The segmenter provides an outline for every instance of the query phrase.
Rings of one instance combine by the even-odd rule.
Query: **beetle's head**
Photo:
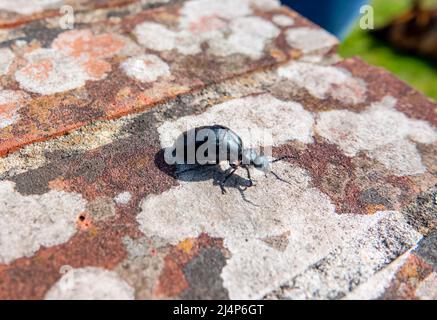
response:
[[[254,166],[256,168],[266,173],[271,171],[270,162],[266,156],[259,155],[254,149],[247,149],[243,151],[243,164]]]
[[[253,164],[253,166],[259,170],[264,171],[262,172],[267,173],[271,171],[270,161],[269,161],[267,157],[263,156],[258,156],[254,159]]]

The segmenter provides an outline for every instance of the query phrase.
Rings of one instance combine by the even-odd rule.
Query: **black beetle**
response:
[[[177,138],[171,151],[171,156],[166,155],[167,163],[198,165],[202,166],[217,165],[221,162],[227,161],[232,169],[219,184],[223,194],[226,193],[224,186],[227,181],[235,172],[240,167],[245,169],[247,173],[249,181],[249,187],[254,186],[251,177],[249,167],[252,166],[266,173],[271,173],[279,180],[286,182],[277,176],[271,169],[270,163],[276,162],[288,158],[293,158],[288,156],[271,161],[265,156],[258,154],[255,149],[248,148],[244,148],[242,140],[234,131],[224,126],[215,124],[211,126],[203,126],[194,128],[184,132]],[[194,169],[189,169],[178,173],[183,173]]]

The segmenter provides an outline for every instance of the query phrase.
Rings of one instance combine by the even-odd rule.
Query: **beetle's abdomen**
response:
[[[240,137],[230,129],[219,125],[207,126],[191,129],[181,134],[175,142],[173,154],[178,164],[196,164],[200,165],[217,164],[223,161],[229,161],[231,164],[241,160],[242,154],[242,143]]]

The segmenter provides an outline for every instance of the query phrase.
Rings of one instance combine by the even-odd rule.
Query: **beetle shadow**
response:
[[[162,149],[155,154],[155,166],[162,172],[180,181],[189,182],[195,182],[212,180],[213,185],[217,187],[220,193],[220,184],[230,172],[231,168],[224,170],[218,165],[203,165],[205,166],[197,165],[168,165],[164,157],[165,149]],[[250,185],[250,181],[247,179],[242,177],[236,172],[233,176],[229,178],[224,185],[224,189],[237,189],[240,193],[244,201],[256,206],[258,206],[246,198],[244,192]]]

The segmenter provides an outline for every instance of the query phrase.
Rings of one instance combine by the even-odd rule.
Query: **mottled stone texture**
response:
[[[0,3],[0,28],[7,28],[16,27],[29,22],[46,18],[60,19],[64,15],[72,9],[76,13],[87,12],[91,10],[100,10],[104,9],[111,10],[115,8],[122,8],[122,10],[130,10],[139,8],[144,9],[179,1],[177,0],[144,0],[140,1],[132,0],[37,0],[33,1],[21,0],[2,0]],[[67,5],[69,8],[65,8]]]
[[[15,12],[8,1],[0,2],[0,25],[17,25],[0,31],[0,269],[0,298],[5,299],[326,299],[436,299],[437,105],[382,69],[369,66],[357,58],[341,60],[335,54],[336,39],[273,0],[192,0],[182,1],[75,1],[78,25],[72,30],[60,30],[53,8],[63,1],[41,1],[39,5]],[[241,170],[225,184],[228,192],[223,196],[218,185],[228,169],[225,164],[182,173],[164,161],[164,150],[186,128],[217,123],[230,127],[241,136],[246,146],[271,149],[273,157],[291,156],[271,166],[276,176],[250,169],[255,185],[249,188],[245,170]]]
[[[4,155],[21,147],[26,144],[56,136],[93,122],[98,119],[111,119],[150,108],[155,104],[216,82],[283,62],[292,57],[317,52],[327,53],[337,42],[334,38],[301,18],[295,18],[291,27],[278,26],[271,20],[278,14],[295,17],[295,13],[280,7],[273,1],[223,1],[202,0],[184,2],[149,10],[125,14],[111,18],[93,21],[93,12],[88,12],[89,18],[82,17],[83,22],[71,30],[64,30],[53,20],[38,20],[10,31],[8,37],[0,45],[3,63],[0,76],[0,103],[3,111],[0,120],[0,155]],[[285,36],[292,30],[310,31],[314,39],[309,42],[300,36]]]

